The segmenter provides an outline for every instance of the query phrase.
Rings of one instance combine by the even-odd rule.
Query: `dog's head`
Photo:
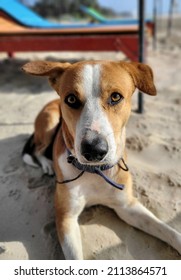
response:
[[[125,126],[130,115],[131,107],[131,98],[136,88],[145,93],[152,95],[156,95],[156,90],[153,81],[153,74],[151,69],[148,65],[132,62],[91,61],[78,62],[73,64],[65,63],[59,63],[44,61],[34,61],[26,64],[23,68],[24,71],[34,75],[44,76],[48,76],[50,83],[60,96],[61,100],[61,108],[63,121],[62,124],[65,141],[68,147],[81,163],[86,164],[107,164],[114,165],[123,155],[125,144]]]

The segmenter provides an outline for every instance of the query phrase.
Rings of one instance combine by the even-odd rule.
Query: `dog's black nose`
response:
[[[104,138],[95,131],[88,130],[81,144],[81,153],[85,158],[86,160],[91,161],[96,161],[96,162],[100,161],[104,158],[108,151],[108,144],[105,138]]]

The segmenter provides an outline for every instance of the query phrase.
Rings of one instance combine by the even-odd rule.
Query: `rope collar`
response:
[[[103,173],[103,171],[110,169],[115,165],[107,165],[109,164],[101,165],[91,165],[81,164],[71,153],[67,148],[68,155],[67,160],[68,163],[73,165],[76,168],[81,171],[79,174],[79,175],[72,179],[65,180],[60,182],[61,181],[56,180],[57,183],[62,184],[68,183],[76,180],[79,178],[86,172],[99,175],[100,176],[108,183],[114,187],[120,190],[122,190],[124,189],[124,185],[123,184],[119,184],[115,182],[110,178]],[[124,160],[122,157],[121,160],[124,166],[123,168],[119,162],[117,163],[119,167],[120,168],[125,171],[129,171],[128,167],[124,161]]]

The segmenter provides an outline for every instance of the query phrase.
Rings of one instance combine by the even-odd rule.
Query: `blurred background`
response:
[[[25,5],[29,7],[42,16],[50,20],[50,21],[67,23],[68,22],[78,22],[82,21],[89,22],[98,22],[94,16],[91,16],[80,9],[81,5],[85,5],[87,7],[92,9],[96,13],[100,16],[107,18],[124,18],[122,19],[131,18],[138,18],[138,1],[136,0],[129,1],[111,0],[106,1],[102,0],[35,0],[18,0]],[[148,18],[154,21],[155,25],[156,37],[159,33],[159,39],[165,43],[169,36],[173,36],[172,42],[181,45],[181,37],[180,33],[181,23],[181,0],[146,0],[145,3],[145,18]]]
[[[124,54],[119,51],[80,52],[72,51],[42,52],[15,52],[13,57],[8,57],[7,52],[2,52],[0,43],[0,184],[0,259],[62,259],[63,255],[57,240],[54,219],[53,197],[54,191],[54,179],[43,177],[40,169],[31,168],[22,162],[21,153],[23,146],[34,129],[34,120],[37,114],[47,102],[58,97],[44,77],[35,77],[24,74],[21,69],[22,65],[31,60],[38,60],[43,59],[55,61],[65,61],[74,62],[82,60],[117,60],[127,59]],[[180,170],[181,156],[181,17],[181,0],[145,0],[145,18],[151,19],[155,23],[156,31],[155,35],[146,33],[146,53],[145,62],[153,68],[154,79],[158,94],[154,98],[144,94],[144,114],[137,114],[137,96],[136,91],[132,99],[132,112],[127,127],[127,137],[128,165],[133,176],[135,194],[144,205],[160,218],[177,230],[181,233],[181,174]],[[84,246],[85,259],[181,259],[180,255],[168,245],[144,233],[134,229],[118,219],[116,215],[109,209],[98,206],[85,211],[80,219],[81,229]],[[75,23],[82,22],[97,22],[98,17],[115,18],[138,18],[138,0],[18,0],[51,22]],[[83,5],[92,9],[94,17],[82,11],[79,5]],[[10,1],[0,0],[6,7],[10,7]],[[0,32],[3,26],[0,22]],[[7,31],[11,33],[11,28]]]
[[[71,14],[75,17],[81,17],[84,15],[79,13],[79,9],[80,5],[83,5],[91,7],[101,12],[105,15],[113,16],[121,16],[126,17],[128,16],[133,17],[137,16],[137,0],[126,1],[114,0],[82,0],[23,0],[19,0],[24,4],[30,7],[42,15],[48,17],[55,17],[60,19],[67,14]],[[154,4],[158,5],[158,15],[168,15],[168,10],[169,12],[171,2],[172,2],[174,13],[178,14],[181,10],[181,1],[179,0],[169,1],[171,0],[146,0],[146,15],[151,16],[153,11]]]

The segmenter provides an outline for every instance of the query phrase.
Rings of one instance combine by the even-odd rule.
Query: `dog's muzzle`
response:
[[[108,145],[107,140],[96,131],[88,130],[87,130],[83,139],[81,143],[81,153],[82,155],[87,161],[92,162],[98,162],[104,159],[104,158],[108,152]]]

